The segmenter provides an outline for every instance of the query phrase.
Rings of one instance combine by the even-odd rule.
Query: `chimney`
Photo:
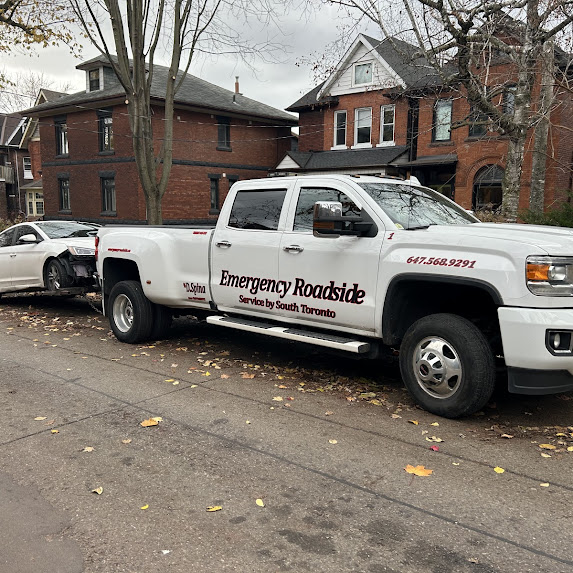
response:
[[[240,95],[241,95],[239,89],[239,76],[235,76],[235,94]]]

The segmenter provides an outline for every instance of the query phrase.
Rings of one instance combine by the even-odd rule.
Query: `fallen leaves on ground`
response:
[[[414,466],[413,466],[409,464],[404,468],[407,473],[423,477],[431,475],[433,472],[433,470],[425,468],[426,467],[422,465]]]
[[[539,444],[539,448],[549,450],[555,450],[556,448],[557,447],[551,444]]]
[[[123,439],[122,442],[124,444],[128,444],[132,442],[132,439]]]
[[[262,499],[258,498],[257,500],[256,498],[256,505],[260,507],[265,507],[265,505]]]
[[[242,373],[242,378],[245,379],[253,379],[255,376],[255,374],[252,374],[245,372]]]
[[[39,416],[33,419],[36,421],[42,421],[47,419],[47,417],[45,416]]]
[[[148,503],[147,505],[146,503],[145,505],[140,507],[141,510],[147,510],[149,507]]]
[[[222,510],[222,506],[210,506],[206,508],[207,513],[208,512],[214,512]]]
[[[283,401],[283,397],[279,396],[276,396],[271,399],[274,401]]]
[[[426,435],[425,440],[431,442],[435,442],[440,443],[444,441],[444,440],[438,437],[434,436],[428,437]]]
[[[497,466],[493,468],[496,473],[501,474],[505,472],[506,471],[502,468],[498,466]]]
[[[330,439],[329,442],[331,444],[336,444],[338,443],[336,439]]]
[[[419,425],[419,422],[416,420],[408,420],[408,422],[415,425]]]
[[[87,446],[81,451],[84,452],[90,452],[94,451],[94,447],[88,446]]]
[[[160,421],[162,421],[162,417],[155,417],[144,420],[139,424],[143,427],[146,427],[157,426]]]
[[[94,494],[100,495],[102,494],[104,490],[102,486],[100,486],[92,490],[92,493],[96,493]]]

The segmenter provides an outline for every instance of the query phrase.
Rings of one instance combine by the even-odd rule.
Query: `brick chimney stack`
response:
[[[241,95],[239,89],[239,76],[235,76],[235,94],[240,95]]]

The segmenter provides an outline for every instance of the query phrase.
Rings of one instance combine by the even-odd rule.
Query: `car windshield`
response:
[[[99,228],[99,225],[72,221],[44,221],[42,222],[37,222],[38,227],[51,239],[78,237],[95,237]]]
[[[450,202],[440,193],[428,188],[424,188],[411,185],[387,183],[358,183],[376,202],[399,228],[410,229],[410,230],[426,228],[432,225],[453,225],[475,223],[479,221],[458,205]]]

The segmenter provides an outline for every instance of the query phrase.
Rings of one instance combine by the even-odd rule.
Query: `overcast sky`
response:
[[[323,6],[317,14],[311,15],[290,14],[283,18],[281,28],[285,36],[276,39],[286,46],[281,57],[282,62],[272,64],[261,62],[255,62],[256,71],[252,70],[245,64],[229,56],[220,56],[216,59],[197,58],[192,65],[191,73],[213,83],[230,90],[234,89],[235,76],[239,75],[240,91],[246,96],[283,110],[316,85],[310,67],[296,65],[302,56],[324,52],[329,44],[337,39],[341,15],[335,8]],[[44,73],[45,77],[53,80],[52,89],[58,89],[65,81],[73,86],[70,92],[79,91],[85,88],[85,73],[75,69],[76,65],[97,55],[96,49],[86,43],[81,59],[76,59],[70,55],[66,48],[52,48],[41,50],[34,56],[18,55],[13,53],[3,54],[1,66],[7,74],[19,71],[31,70]],[[360,30],[375,36],[380,36],[376,29]],[[168,61],[156,56],[156,63],[164,65]]]

